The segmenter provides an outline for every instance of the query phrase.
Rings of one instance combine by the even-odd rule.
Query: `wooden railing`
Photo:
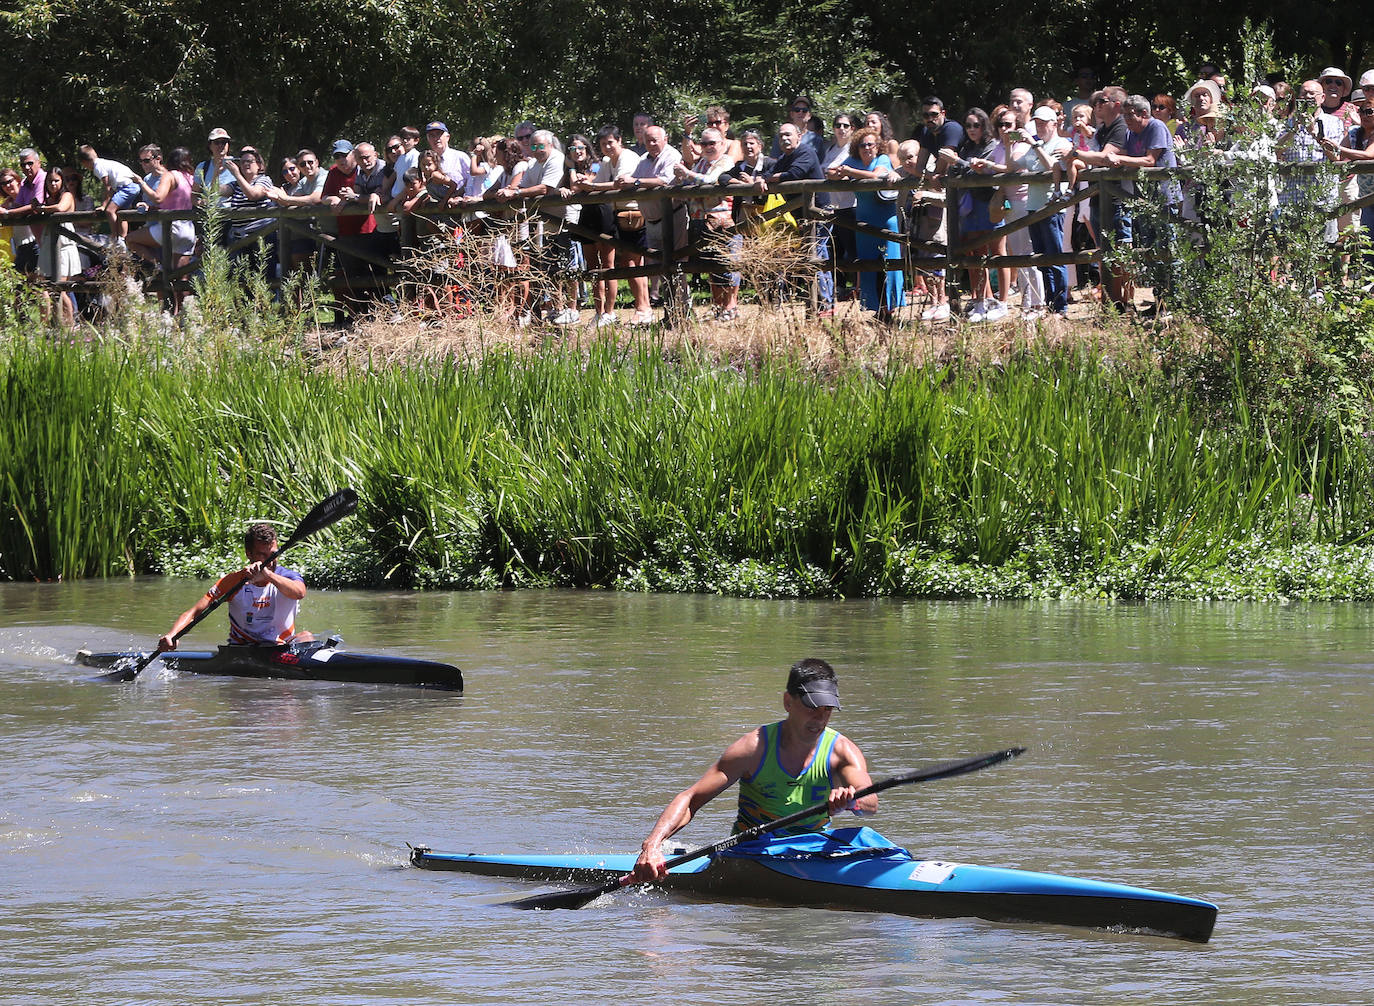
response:
[[[961,236],[957,213],[946,214],[947,244],[913,241],[907,233],[886,230],[839,216],[816,202],[821,193],[899,191],[898,203],[957,206],[960,192],[979,187],[1053,183],[1051,172],[972,174],[943,177],[937,190],[925,189],[919,177],[887,181],[806,180],[769,185],[767,193],[783,195],[785,201],[761,214],[761,222],[790,213],[804,235],[814,240],[822,227],[841,227],[901,245],[900,258],[834,261],[832,240],[828,257],[811,257],[810,269],[852,272],[1100,264],[1107,249],[1022,255],[993,255],[977,250],[988,241],[985,235],[971,242]],[[585,225],[563,222],[561,210],[570,205],[660,204],[664,248],[652,251],[644,266],[585,270],[586,281],[644,276],[719,272],[720,262],[704,260],[693,248],[680,253],[668,201],[697,200],[712,202],[723,196],[755,198],[761,194],[755,184],[688,185],[630,192],[580,193],[566,199],[554,196],[504,201],[490,199],[453,209],[426,208],[395,216],[402,250],[415,248],[418,219],[454,224],[484,212],[497,220],[557,222],[579,240],[601,242],[629,253],[642,254],[641,248]],[[222,209],[216,214],[226,227],[237,221],[271,219],[269,227],[227,246],[229,252],[239,251],[274,233],[280,276],[290,271],[293,238],[314,242],[321,274],[326,251],[367,264],[380,275],[325,278],[326,285],[341,288],[391,285],[402,280],[401,264],[320,227],[342,216],[368,215],[363,207],[349,206],[336,210],[321,206],[234,210]],[[1136,198],[1123,192],[1120,182],[1186,181],[1194,172],[1185,167],[1172,169],[1097,168],[1081,172],[1077,178],[1087,186],[1028,215],[1005,222],[998,235],[1010,234],[1088,199],[1097,199],[1104,212],[1116,200]],[[203,210],[123,212],[118,216],[131,224],[162,222],[160,273],[147,281],[148,289],[168,296],[188,285],[188,277],[200,267],[195,260],[178,266],[173,250],[171,221],[205,218]],[[105,222],[104,213],[88,211],[46,215],[29,221],[60,228],[99,256],[105,252],[74,227]],[[1324,214],[1333,218],[1374,204],[1374,195],[1329,207]],[[1374,161],[1340,164],[1341,174],[1374,173]],[[1319,164],[1278,164],[1279,175],[1314,172]],[[91,287],[92,280],[73,280],[63,285],[71,288]],[[55,244],[49,242],[43,253],[56,258]]]

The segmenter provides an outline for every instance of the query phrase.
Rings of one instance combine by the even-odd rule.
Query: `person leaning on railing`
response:
[[[850,144],[850,156],[842,164],[827,171],[829,178],[849,181],[894,180],[899,177],[886,153],[881,135],[877,130],[867,127],[856,132]],[[889,322],[895,319],[895,312],[905,305],[905,284],[903,270],[886,268],[877,272],[865,272],[860,275],[860,289],[864,306],[875,313],[879,321]],[[856,220],[870,228],[893,232],[898,229],[896,189],[856,192]],[[861,231],[856,238],[859,259],[885,263],[902,256],[899,242]]]
[[[578,192],[609,192],[617,190],[621,179],[631,178],[640,158],[637,154],[623,146],[621,130],[613,124],[606,123],[598,130],[594,142],[601,156],[594,175],[580,174],[574,178],[571,187]],[[621,204],[604,203],[584,206],[583,224],[608,238],[633,239],[642,228],[642,220],[635,203]],[[615,306],[618,280],[599,280],[592,283],[593,303],[598,328],[616,323]],[[591,267],[607,270],[616,268],[618,258],[624,254],[608,241],[595,241],[588,249]],[[630,213],[639,218],[637,222],[629,217]]]
[[[974,173],[975,165],[991,154],[997,145],[991,134],[991,120],[985,110],[976,106],[967,110],[963,119],[964,138],[958,149],[941,148],[938,160],[939,170],[946,175],[958,177]],[[959,189],[958,205],[951,210],[958,213],[961,240],[980,243],[970,249],[970,254],[978,256],[992,253],[1001,221],[992,219],[990,204],[997,190],[990,186],[972,186]],[[970,266],[968,270],[970,303],[966,317],[970,321],[987,321],[989,312],[998,313],[999,306],[993,295],[987,269]],[[1005,308],[1000,308],[1000,316],[1005,316]]]
[[[717,266],[708,278],[716,321],[730,323],[738,319],[737,294],[741,274],[729,270],[729,259],[738,255],[742,247],[742,237],[734,231],[733,200],[730,195],[688,200],[689,218],[689,244],[705,259]],[[722,176],[734,166],[723,131],[712,127],[702,131],[700,142],[702,155],[691,168],[678,161],[673,168],[677,183],[685,185],[717,185],[723,182]]]
[[[327,176],[314,150],[304,148],[297,152],[294,161],[299,173],[297,178],[289,185],[275,186],[270,190],[270,197],[277,205],[285,207],[315,207],[320,205]],[[292,237],[290,244],[291,264],[294,268],[317,254],[317,245],[313,238],[306,236]],[[299,222],[312,231],[318,228],[314,219]]]
[[[1364,89],[1352,93],[1360,124],[1349,130],[1342,141],[1326,140],[1322,144],[1330,157],[1343,162],[1360,162],[1374,160],[1374,86],[1370,86],[1367,98]],[[1356,175],[1357,185],[1355,196],[1360,199],[1374,194],[1374,173],[1361,173]],[[1360,225],[1365,230],[1367,239],[1374,239],[1374,205],[1367,205],[1360,210]],[[1374,252],[1366,251],[1366,259],[1374,265]]]
[[[150,208],[166,211],[187,211],[193,207],[191,154],[186,147],[176,147],[171,152],[168,164],[164,164],[160,147],[150,143],[139,150],[139,164],[148,174],[138,180],[146,201],[139,204],[145,211]],[[129,248],[135,255],[159,265],[165,224],[161,221],[152,221],[144,228],[131,232],[126,240]],[[188,218],[171,221],[171,253],[175,264],[185,264],[180,261],[194,252],[196,239],[194,219]]]
[[[66,232],[68,226],[50,222],[43,226],[39,252],[39,269],[44,278],[55,284],[64,283],[80,273],[82,268],[78,245]],[[78,184],[74,170],[53,166],[46,172],[44,199],[35,209],[36,215],[46,216],[55,213],[70,213],[76,210],[76,193]],[[58,316],[62,324],[69,328],[75,325],[75,295],[69,290],[57,290],[56,295]]]
[[[234,180],[220,187],[222,195],[228,198],[230,210],[266,210],[272,207],[271,192],[274,186],[271,177],[263,172],[261,155],[254,148],[243,147],[237,159],[229,158],[224,164]],[[257,270],[272,260],[276,245],[276,235],[271,226],[276,222],[270,216],[256,219],[231,221],[227,230],[227,241],[231,245],[251,237],[260,235],[265,246],[263,254],[259,255],[257,242],[231,253],[231,259],[247,258]]]

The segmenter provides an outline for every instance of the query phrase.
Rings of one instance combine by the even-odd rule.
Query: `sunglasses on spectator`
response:
[[[810,112],[812,107],[806,105],[793,105],[789,110],[795,113]]]
[[[333,152],[333,159],[341,159],[345,158],[349,155],[344,152]]]
[[[532,136],[532,133],[526,133],[524,134],[517,134],[515,139],[523,143],[529,141]]]
[[[317,165],[317,161],[310,159],[302,159],[298,164],[302,167],[309,167]]]
[[[1092,103],[1094,106],[1102,104],[1106,104],[1111,103],[1111,99],[1104,97],[1097,97],[1092,100]]]
[[[1004,129],[1015,128],[1015,122],[1010,120],[1001,120],[995,124],[1000,128]]]
[[[1168,110],[1168,106],[1164,104],[1157,104],[1152,105],[1153,110]]]
[[[156,159],[150,156],[140,156],[138,159],[140,163],[151,163]]]
[[[541,151],[547,149],[547,146],[544,144],[531,144],[531,150],[536,151]]]
[[[391,144],[386,147],[386,152],[398,151],[402,150],[402,146],[399,144]]]
[[[723,125],[727,120],[723,118],[708,118],[706,122],[708,126]]]
[[[702,146],[718,146],[720,141],[716,140],[702,140],[701,143]]]
[[[859,144],[860,149],[865,148],[878,146],[877,142],[870,138],[863,141]]]
[[[923,118],[929,120],[940,118],[941,112],[938,110],[930,110],[923,113]]]
[[[853,127],[852,123],[846,121],[844,122],[836,122],[832,125],[834,129],[852,129]]]

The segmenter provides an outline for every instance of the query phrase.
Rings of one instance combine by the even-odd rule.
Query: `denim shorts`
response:
[[[121,185],[110,198],[109,202],[118,209],[123,210],[128,209],[137,202],[141,191],[139,184],[135,181],[128,181]]]

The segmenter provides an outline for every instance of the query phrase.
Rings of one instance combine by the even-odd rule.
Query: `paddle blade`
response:
[[[534,895],[509,902],[507,906],[523,910],[553,910],[558,909],[575,910],[581,908],[605,894],[613,891],[624,885],[618,880],[593,887],[580,888]]]
[[[356,511],[359,501],[356,492],[351,488],[345,487],[319,503],[303,518],[292,535],[288,543],[302,539],[332,524]]]
[[[124,666],[96,676],[94,680],[109,682],[126,682],[134,680],[159,654],[156,650],[150,653],[141,655],[137,660],[131,660]]]

